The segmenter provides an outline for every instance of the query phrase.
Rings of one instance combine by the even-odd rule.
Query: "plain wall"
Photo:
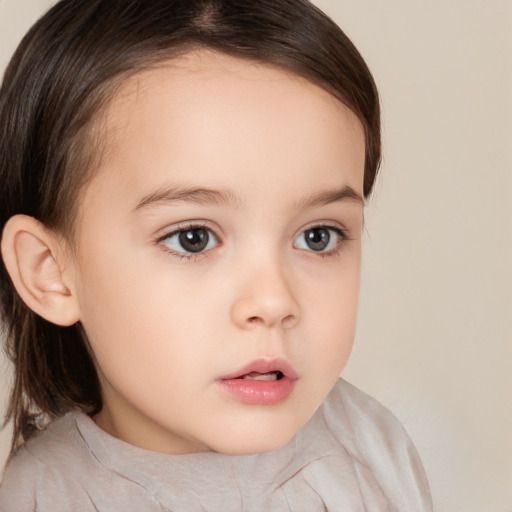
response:
[[[382,98],[385,153],[380,178],[367,212],[360,316],[356,344],[344,376],[385,404],[398,416],[416,443],[428,475],[437,512],[512,512],[512,270],[512,29],[512,1],[506,0],[316,0],[316,4],[330,14],[354,41],[374,73]],[[51,2],[47,0],[0,0],[0,70],[4,67],[23,32]],[[6,456],[8,434],[0,435],[1,461]],[[7,393],[8,377],[5,373],[3,393]]]

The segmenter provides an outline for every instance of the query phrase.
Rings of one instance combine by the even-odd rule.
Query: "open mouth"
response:
[[[240,402],[253,405],[275,405],[285,400],[292,392],[299,377],[298,372],[285,359],[277,358],[270,360],[261,358],[246,365],[229,375],[225,375],[216,380],[222,391],[232,398]]]
[[[275,381],[283,379],[285,375],[280,371],[272,371],[265,373],[253,372],[243,375],[238,378],[246,380],[269,381]]]
[[[279,381],[285,379],[298,380],[299,374],[289,362],[282,358],[276,358],[269,360],[262,358],[253,361],[230,374],[220,377],[219,380],[230,380],[269,381]]]

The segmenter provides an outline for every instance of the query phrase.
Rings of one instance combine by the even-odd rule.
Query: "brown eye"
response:
[[[185,251],[195,253],[203,251],[208,245],[209,239],[209,235],[207,230],[202,228],[198,228],[179,232],[178,240],[181,246]]]
[[[183,255],[200,253],[212,249],[218,245],[218,240],[211,230],[204,227],[196,227],[192,226],[184,229],[179,229],[162,238],[159,242],[176,253]]]

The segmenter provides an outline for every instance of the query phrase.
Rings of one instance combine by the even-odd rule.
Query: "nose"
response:
[[[243,329],[249,330],[261,326],[288,329],[295,326],[299,321],[299,305],[281,269],[275,265],[269,268],[261,266],[256,269],[246,269],[246,275],[241,284],[231,308],[231,317],[234,324]]]

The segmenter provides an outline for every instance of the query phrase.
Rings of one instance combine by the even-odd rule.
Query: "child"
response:
[[[370,196],[380,158],[379,104],[373,79],[358,52],[337,26],[306,0],[62,0],[29,31],[7,69],[0,95],[0,144],[2,257],[1,300],[9,354],[16,371],[7,418],[14,424],[14,445],[0,492],[1,511],[204,511],[431,511],[427,483],[418,456],[403,429],[386,409],[340,378],[354,339],[359,281],[364,200]]]

